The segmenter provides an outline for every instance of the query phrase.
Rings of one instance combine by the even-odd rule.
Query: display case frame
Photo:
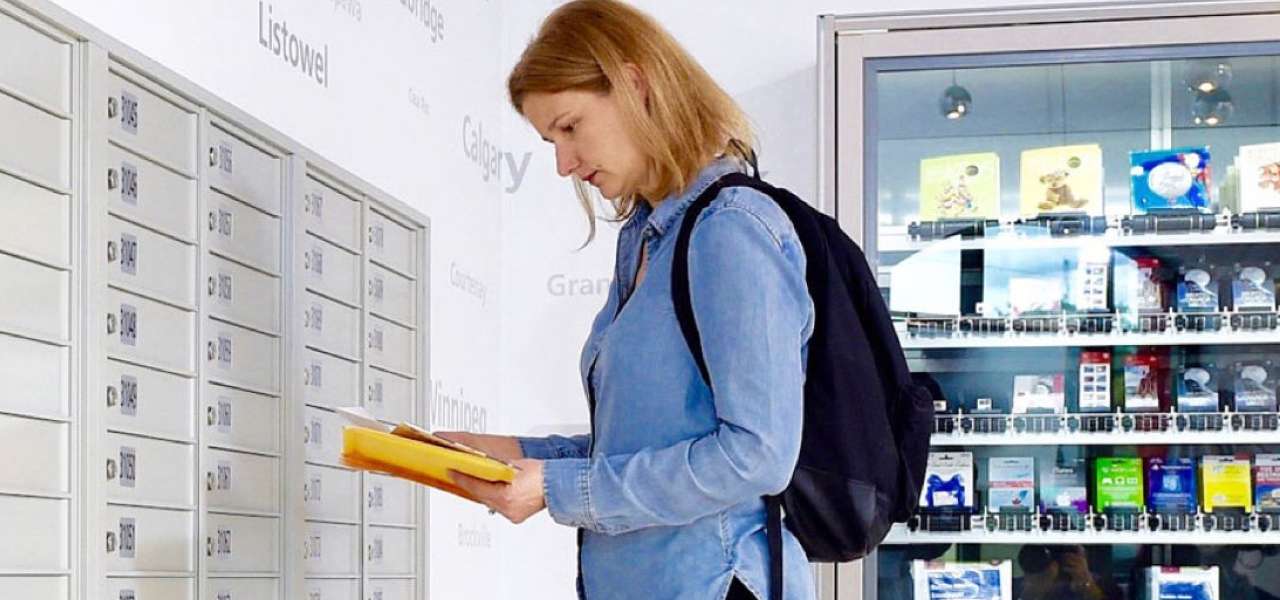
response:
[[[863,247],[877,273],[881,250],[911,250],[885,247],[877,228],[879,218],[876,142],[880,125],[876,103],[876,78],[879,73],[915,69],[958,69],[1119,61],[1190,59],[1205,57],[1280,54],[1280,11],[1274,3],[1249,0],[1218,2],[1106,2],[1029,7],[820,17],[818,25],[819,207],[835,216],[848,234]],[[1040,338],[1031,336],[923,338],[902,339],[907,350],[1051,348],[1133,345],[1137,343],[1176,346],[1183,344],[1247,345],[1280,343],[1272,333],[1225,331],[1187,338],[1185,332],[1142,339],[1095,336]],[[1035,434],[974,436],[938,435],[935,447],[1030,446],[1048,444],[1100,445],[1134,445],[1214,441],[1213,434],[1173,432],[1115,431],[1100,435]],[[1169,148],[1175,127],[1166,72],[1164,81],[1151,80],[1148,148]],[[869,559],[838,567],[835,577],[838,598],[878,598],[876,555]],[[898,543],[926,542],[1000,544],[1055,542],[1051,536],[1008,533],[979,538],[968,532],[916,539],[898,539]],[[954,241],[957,248],[985,250],[1007,243],[1010,248],[1049,248],[1079,245],[1076,240],[1053,237],[1011,240],[979,237]],[[1280,232],[1253,232],[1224,240],[1220,238],[1162,236],[1160,245],[1280,244]],[[1123,543],[1175,544],[1182,539],[1167,532],[1149,532],[1146,538]],[[1102,239],[1108,248],[1121,248],[1146,242],[1113,235]],[[1265,441],[1266,433],[1246,433],[1239,443]],[[1223,541],[1219,532],[1208,542],[1250,544],[1237,538]],[[906,240],[901,245],[924,247],[929,243]],[[1102,537],[1084,543],[1109,543]],[[1081,543],[1076,537],[1061,542]]]

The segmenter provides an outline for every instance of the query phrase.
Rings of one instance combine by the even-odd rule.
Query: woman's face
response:
[[[605,198],[614,199],[636,191],[643,184],[646,168],[642,153],[627,133],[620,108],[614,95],[578,90],[570,90],[553,93],[530,93],[523,101],[523,114],[544,139],[555,146],[557,172],[563,177],[575,175],[587,183],[596,187]]]

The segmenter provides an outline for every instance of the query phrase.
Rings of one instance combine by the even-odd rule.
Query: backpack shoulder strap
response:
[[[700,214],[719,194],[725,187],[750,187],[772,196],[772,187],[760,180],[743,173],[729,173],[719,179],[702,192],[686,211],[677,238],[672,264],[672,296],[674,309],[680,328],[704,382],[710,387],[711,382],[702,349],[701,339],[697,327],[692,305],[688,267],[688,257],[691,234]]]
[[[727,187],[750,187],[768,195],[776,201],[776,189],[759,179],[743,173],[729,173],[710,185],[692,204],[687,210],[678,233],[672,264],[672,291],[674,310],[684,338],[705,384],[711,384],[692,305],[688,267],[688,256],[691,234],[701,212]],[[769,570],[770,600],[782,600],[783,582],[783,555],[782,548],[781,499],[777,496],[765,496],[767,514],[766,531],[770,557]]]

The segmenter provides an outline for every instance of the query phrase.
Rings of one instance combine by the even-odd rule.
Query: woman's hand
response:
[[[519,443],[516,437],[472,433],[459,431],[449,431],[445,432],[435,432],[438,436],[454,442],[463,444],[484,452],[492,457],[507,461],[514,461],[524,457]]]
[[[543,483],[543,460],[521,459],[513,462],[518,469],[514,480],[510,483],[497,483],[476,478],[454,471],[448,472],[455,484],[495,512],[501,513],[513,523],[519,524],[545,508],[545,501]]]

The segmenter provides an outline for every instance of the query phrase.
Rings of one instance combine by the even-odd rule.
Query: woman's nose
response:
[[[558,174],[562,177],[567,177],[573,173],[579,167],[579,161],[575,154],[571,148],[556,146],[556,162]]]

